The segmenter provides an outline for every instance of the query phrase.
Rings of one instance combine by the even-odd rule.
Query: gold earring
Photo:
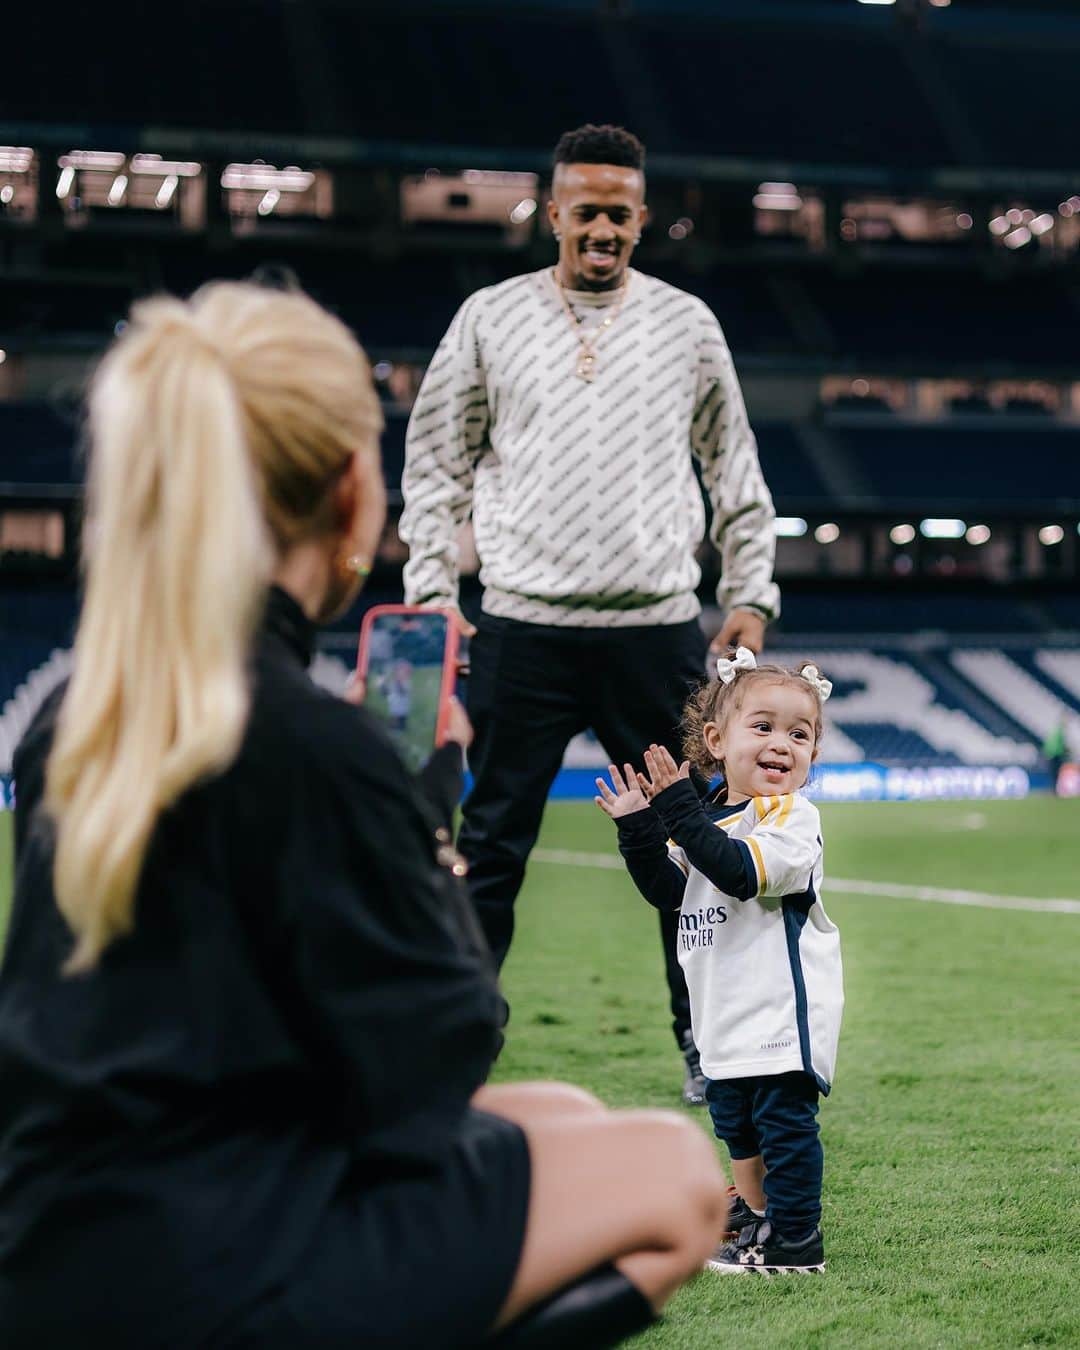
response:
[[[335,567],[342,580],[347,580],[353,576],[363,579],[369,576],[372,570],[372,563],[360,554],[345,554],[342,549],[335,559]]]

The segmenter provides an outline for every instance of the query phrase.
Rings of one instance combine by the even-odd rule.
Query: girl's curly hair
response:
[[[751,669],[738,669],[733,679],[726,684],[715,678],[704,681],[693,693],[685,706],[680,725],[682,752],[684,757],[707,778],[723,771],[723,765],[712,758],[705,743],[704,730],[706,723],[713,722],[722,728],[741,705],[748,689],[754,683],[788,684],[812,695],[816,708],[814,722],[815,753],[823,734],[822,700],[817,688],[802,676],[801,672],[813,663],[804,661],[792,669],[775,664],[763,664]]]

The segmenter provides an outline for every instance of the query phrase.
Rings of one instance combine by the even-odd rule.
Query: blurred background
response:
[[[407,414],[427,361],[460,302],[474,289],[555,260],[545,209],[551,149],[562,131],[588,121],[624,123],[647,143],[650,222],[634,263],[704,299],[719,317],[735,357],[778,513],[777,568],[785,609],[769,640],[773,653],[815,657],[836,685],[818,795],[827,798],[1020,796],[1052,784],[1080,791],[1070,760],[1080,749],[1080,159],[1074,136],[1080,7],[1072,0],[479,0],[349,3],[345,0],[175,0],[165,26],[155,7],[124,0],[75,12],[47,5],[5,14],[0,109],[0,777],[39,698],[65,673],[78,596],[77,555],[83,474],[79,404],[88,371],[138,296],[164,289],[185,295],[210,277],[293,277],[354,327],[371,356],[388,420],[382,455],[393,510],[365,602],[399,599],[403,550],[395,529]],[[318,678],[340,684],[355,648],[359,609],[325,637]],[[561,789],[571,791],[598,753],[585,739],[571,747]],[[717,559],[704,548],[702,601],[712,600]],[[476,603],[475,576],[465,577],[465,605]]]

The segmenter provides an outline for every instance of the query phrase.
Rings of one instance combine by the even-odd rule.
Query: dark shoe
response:
[[[604,1266],[558,1292],[548,1300],[532,1308],[484,1344],[494,1350],[601,1350],[621,1344],[624,1340],[651,1325],[657,1318],[649,1302],[629,1279],[612,1266]]]
[[[819,1227],[810,1236],[798,1243],[789,1242],[776,1233],[769,1220],[756,1220],[754,1224],[744,1228],[735,1242],[722,1244],[707,1262],[707,1268],[722,1273],[798,1274],[822,1273],[825,1265],[822,1237]]]
[[[682,1101],[689,1106],[700,1106],[705,1104],[706,1080],[701,1070],[700,1057],[691,1032],[687,1031],[682,1036],[682,1050],[685,1063],[685,1075],[682,1091]]]
[[[738,1193],[734,1185],[727,1188],[730,1201],[730,1208],[726,1236],[731,1242],[740,1234],[743,1229],[760,1221],[762,1216],[755,1213]]]

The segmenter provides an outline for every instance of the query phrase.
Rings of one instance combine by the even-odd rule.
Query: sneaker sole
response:
[[[824,1273],[825,1262],[804,1266],[746,1265],[708,1260],[704,1268],[723,1274],[757,1274],[769,1276],[774,1275],[803,1275]]]

